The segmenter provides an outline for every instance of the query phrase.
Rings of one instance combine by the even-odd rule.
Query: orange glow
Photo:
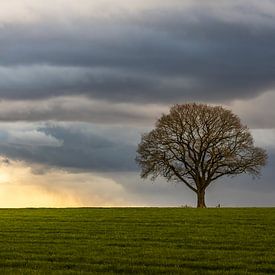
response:
[[[129,201],[123,199],[127,197],[123,187],[111,179],[89,173],[70,173],[60,170],[47,170],[40,174],[36,172],[41,171],[35,167],[32,168],[21,162],[12,162],[9,164],[2,164],[0,167],[0,208],[40,207],[72,207],[95,206],[116,206],[129,205]]]

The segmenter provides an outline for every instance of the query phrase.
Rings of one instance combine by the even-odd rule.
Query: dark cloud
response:
[[[33,174],[47,174],[47,169],[56,168],[74,172],[91,171],[110,175],[130,194],[136,194],[147,203],[159,205],[174,203],[178,205],[193,202],[193,195],[182,197],[179,186],[172,190],[161,178],[158,185],[139,185],[138,169],[134,161],[136,148],[141,133],[148,130],[145,126],[152,126],[154,120],[172,104],[188,101],[200,101],[225,104],[244,119],[244,123],[255,128],[274,128],[273,102],[275,87],[275,4],[271,1],[204,1],[172,0],[168,2],[155,0],[141,1],[130,1],[118,0],[115,4],[108,0],[102,2],[85,0],[73,1],[58,0],[54,7],[41,0],[29,1],[9,6],[1,3],[0,16],[0,122],[15,122],[12,127],[7,123],[1,123],[0,134],[0,154],[7,159],[25,161],[32,167]],[[273,182],[274,151],[271,146],[268,150],[270,156],[269,163],[263,171],[263,178],[256,184],[251,184],[251,178],[241,177],[220,181],[208,192],[209,204],[239,205],[242,200],[254,204],[271,203],[274,187]],[[268,141],[264,131],[260,136],[260,144],[271,144],[273,133]],[[47,120],[59,122],[45,124]],[[31,122],[27,126],[23,121]]]
[[[92,100],[86,97],[56,97],[56,98],[41,100],[16,100],[0,101],[0,121],[7,122],[22,121],[26,121],[30,122],[51,120],[56,121],[64,121],[87,122],[99,124],[133,125],[152,125],[154,119],[159,116],[162,112],[167,111],[167,106],[161,106],[153,104],[140,105],[134,104],[113,103],[104,101]]]
[[[65,95],[86,95],[94,98],[112,101],[141,102],[174,102],[188,100],[221,101],[239,98],[253,97],[258,94],[274,87],[275,35],[274,18],[270,17],[268,22],[256,23],[265,16],[254,9],[255,23],[251,20],[236,21],[224,20],[219,14],[219,10],[215,12],[208,8],[195,6],[186,10],[172,4],[168,7],[151,9],[132,17],[122,12],[121,19],[107,20],[90,20],[75,22],[76,26],[57,23],[41,22],[39,24],[7,25],[0,29],[1,43],[0,65],[10,70],[1,72],[0,98],[41,98]],[[245,6],[240,5],[240,15]],[[21,70],[16,66],[21,66]]]
[[[136,147],[120,137],[115,138],[115,133],[113,133],[114,139],[110,131],[98,133],[92,131],[81,127],[74,128],[57,126],[38,128],[37,132],[45,135],[51,142],[46,143],[44,137],[44,142],[35,144],[34,139],[27,135],[23,141],[10,137],[4,142],[0,143],[0,155],[16,160],[23,160],[32,163],[45,165],[51,167],[57,167],[63,169],[69,169],[77,171],[81,171],[85,170],[101,172],[114,171],[135,171],[137,168],[134,160]],[[60,142],[52,144],[53,139]],[[18,132],[14,134],[18,137]]]

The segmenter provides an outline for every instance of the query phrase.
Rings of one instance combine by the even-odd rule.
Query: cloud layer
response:
[[[202,1],[180,0],[165,1],[153,0],[112,1],[68,0],[57,0],[51,3],[40,0],[10,0],[0,2],[0,155],[22,172],[17,162],[31,168],[25,181],[29,180],[31,173],[37,181],[37,187],[48,188],[43,176],[51,181],[56,177],[60,185],[57,193],[68,190],[67,202],[75,205],[80,202],[89,205],[89,200],[83,193],[70,197],[78,189],[72,182],[89,180],[94,187],[84,188],[94,200],[104,203],[108,201],[132,204],[122,196],[129,195],[135,204],[169,204],[174,198],[179,204],[180,198],[175,190],[169,189],[161,179],[158,188],[146,185],[139,185],[138,170],[134,161],[136,148],[142,133],[150,130],[161,113],[167,112],[172,104],[196,101],[222,105],[233,110],[253,131],[257,145],[266,147],[271,158],[261,181],[263,198],[258,200],[251,192],[251,201],[258,203],[271,200],[265,193],[272,193],[271,183],[273,179],[275,115],[273,109],[275,98],[275,3],[270,0]],[[96,179],[107,189],[115,190],[117,200],[105,197]],[[247,188],[249,180],[241,176],[240,180]],[[242,198],[249,203],[249,198],[243,191],[238,204]],[[235,184],[232,195],[242,188]],[[213,196],[211,202],[216,202]]]
[[[17,160],[23,160],[32,163],[42,164],[48,167],[57,167],[62,169],[81,170],[88,170],[96,172],[103,172],[118,171],[120,172],[137,170],[134,160],[136,145],[125,139],[131,136],[130,132],[124,136],[120,134],[121,128],[104,128],[102,129],[83,124],[79,125],[72,124],[68,125],[55,125],[47,124],[42,126],[37,125],[21,127],[21,129],[13,129],[17,126],[8,127],[2,126],[0,133],[1,140],[0,145],[0,150],[1,154],[9,158]],[[135,130],[130,128],[128,131]]]
[[[161,6],[158,1],[151,1],[147,4],[136,1],[119,1],[116,7],[107,0],[96,4],[95,1],[79,1],[78,3],[57,1],[55,9],[40,1],[24,1],[17,8],[14,17],[10,12],[14,5],[7,5],[6,20],[3,16],[0,32],[1,39],[0,96],[6,99],[27,99],[47,98],[56,96],[83,95],[96,99],[120,102],[170,102],[189,100],[199,100],[221,102],[238,98],[249,98],[274,88],[275,35],[274,8],[271,1],[265,1],[260,5],[253,1],[247,9],[247,1],[235,1],[230,4],[223,0],[216,4],[213,0],[203,4],[198,1],[173,1]]]

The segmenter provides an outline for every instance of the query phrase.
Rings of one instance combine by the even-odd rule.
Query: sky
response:
[[[200,1],[182,0],[161,1],[157,0],[77,0],[0,0],[0,207],[140,206],[170,206],[195,205],[195,194],[182,184],[172,184],[159,177],[155,182],[140,179],[140,171],[135,162],[136,150],[142,134],[151,130],[160,115],[168,112],[171,105],[195,102],[224,106],[236,113],[251,130],[256,145],[266,149],[269,157],[268,162],[259,179],[253,179],[247,175],[221,179],[213,183],[207,191],[206,202],[209,206],[275,206],[274,164],[275,160],[275,0]]]

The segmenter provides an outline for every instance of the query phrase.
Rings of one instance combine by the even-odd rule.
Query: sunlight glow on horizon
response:
[[[0,168],[0,208],[44,207],[96,207],[101,206],[105,207],[112,206],[122,206],[129,205],[129,202],[124,199],[125,193],[122,187],[118,184],[110,179],[98,176],[88,173],[71,174],[60,170],[49,170],[42,174],[35,174],[27,164],[19,162],[13,162],[10,164],[2,164]]]

